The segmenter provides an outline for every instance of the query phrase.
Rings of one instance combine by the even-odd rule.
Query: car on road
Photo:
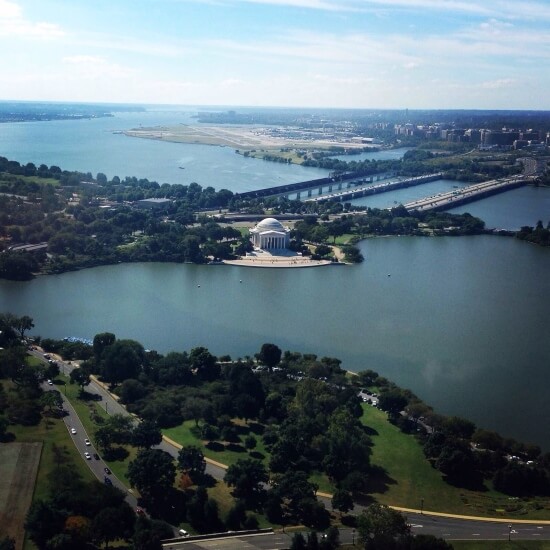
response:
[[[90,446],[91,444],[90,440],[87,437],[84,441],[86,446]]]
[[[180,536],[187,537],[189,536],[189,534],[186,530],[182,529],[178,529],[180,530],[178,532]]]
[[[112,485],[112,481],[109,477],[105,476],[104,477],[104,483],[108,485]]]
[[[78,431],[74,428],[71,428],[71,434],[76,434],[77,432]]]
[[[50,379],[48,379],[47,382],[48,385],[53,385],[53,381]]]
[[[90,453],[89,452],[85,452],[84,455],[87,460],[91,460],[91,458],[92,458]]]
[[[137,507],[135,511],[137,513],[135,514],[141,515],[145,515],[145,513],[143,509],[139,507]]]
[[[110,475],[112,473],[110,469],[107,467],[105,467],[104,470],[105,474]]]
[[[100,456],[96,453],[94,453],[93,456],[95,460],[100,460]]]

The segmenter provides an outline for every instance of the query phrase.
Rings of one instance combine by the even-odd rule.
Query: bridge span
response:
[[[369,174],[364,171],[360,172],[349,172],[316,179],[282,185],[250,191],[235,193],[235,198],[243,198],[247,199],[254,198],[277,197],[284,197],[289,198],[290,195],[296,194],[297,199],[301,199],[301,193],[307,193],[308,198],[312,196],[313,191],[317,191],[320,196],[325,188],[331,193],[334,188],[338,189],[355,187],[388,177],[387,175],[379,174]]]
[[[355,199],[361,197],[388,192],[398,189],[405,188],[437,180],[443,178],[443,172],[409,178],[389,181],[375,185],[364,185],[350,189],[327,194],[313,198],[307,198],[303,202],[312,202],[341,201]]]
[[[404,205],[407,210],[419,212],[434,210],[444,210],[465,204],[496,194],[525,185],[534,181],[535,177],[522,175],[492,180],[477,184],[474,184],[464,188],[428,197],[411,202]]]

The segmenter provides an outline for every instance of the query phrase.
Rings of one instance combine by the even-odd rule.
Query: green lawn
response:
[[[85,463],[74,445],[70,436],[62,420],[60,419],[47,419],[43,418],[37,426],[30,426],[10,425],[8,431],[14,434],[17,442],[32,442],[41,441],[43,444],[43,448],[38,471],[36,484],[33,496],[33,501],[45,497],[47,493],[47,482],[48,476],[54,468],[55,462],[55,456],[53,450],[54,445],[63,449],[63,453],[68,459],[74,463],[74,470],[81,475],[84,480],[89,481],[95,478]]]
[[[234,464],[240,459],[249,457],[256,458],[262,461],[266,466],[269,459],[269,454],[265,448],[261,437],[252,433],[256,440],[256,447],[250,451],[245,450],[243,441],[245,436],[241,436],[241,445],[237,444],[232,447],[236,450],[229,448],[220,446],[218,451],[218,445],[205,446],[203,441],[195,436],[191,430],[196,423],[192,420],[188,420],[179,426],[172,428],[164,429],[163,434],[183,446],[195,445],[201,447],[205,457],[219,462],[228,466]]]
[[[389,423],[385,413],[367,404],[363,404],[364,413],[362,419],[365,424],[374,430],[371,463],[384,469],[385,473],[372,479],[369,493],[381,503],[415,509],[419,509],[424,498],[424,510],[492,517],[519,517],[523,519],[550,519],[550,499],[537,499],[532,501],[512,499],[493,490],[488,485],[486,493],[476,492],[452,486],[444,481],[441,474],[425,459],[421,446],[413,436],[402,433],[397,427]]]

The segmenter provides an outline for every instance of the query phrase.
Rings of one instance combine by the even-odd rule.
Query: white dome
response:
[[[268,230],[277,231],[285,231],[284,226],[277,220],[273,218],[266,218],[257,224],[256,229],[263,231],[270,231]]]

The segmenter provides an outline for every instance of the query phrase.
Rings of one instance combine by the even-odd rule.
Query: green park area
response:
[[[485,483],[487,490],[483,492],[470,490],[452,485],[446,482],[439,471],[431,466],[430,462],[426,459],[418,440],[412,435],[404,433],[388,421],[386,413],[363,403],[364,414],[361,420],[372,430],[371,435],[373,442],[371,463],[380,468],[370,481],[369,493],[380,503],[414,509],[420,509],[422,502],[424,510],[485,517],[516,517],[524,519],[550,519],[550,499],[544,498],[520,499],[508,496],[493,490],[489,481]]]

